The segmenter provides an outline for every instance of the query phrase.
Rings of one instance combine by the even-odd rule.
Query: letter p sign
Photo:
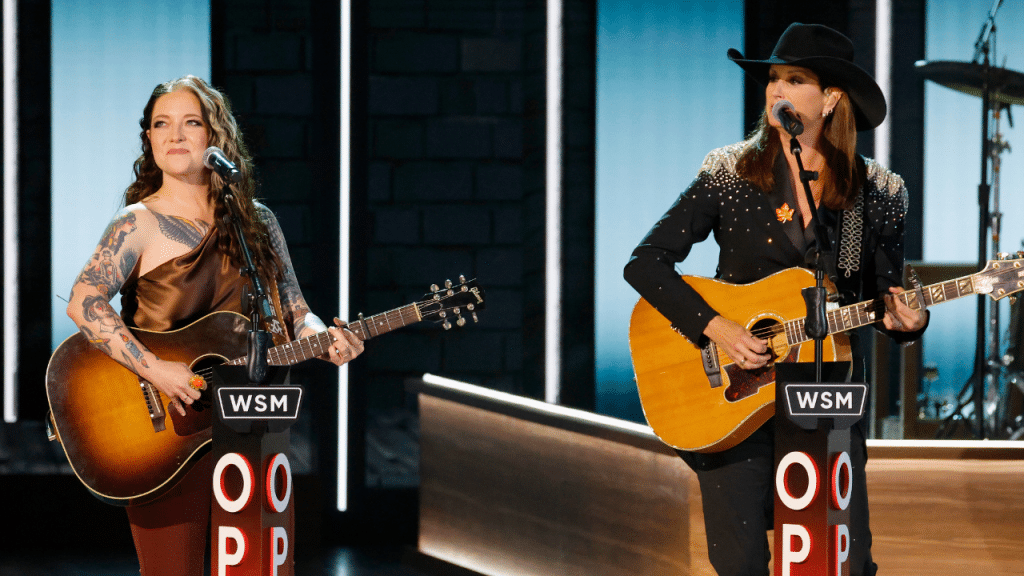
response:
[[[803,563],[808,557],[811,550],[811,537],[809,532],[806,527],[796,524],[783,524],[783,543],[782,560],[783,572],[782,576],[790,576],[791,572],[791,565],[795,563]],[[793,543],[795,538],[800,541],[799,548],[794,548]]]

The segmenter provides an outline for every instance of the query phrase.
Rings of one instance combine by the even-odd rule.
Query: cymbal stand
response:
[[[1003,370],[1006,365],[1002,352],[1000,341],[1000,301],[989,302],[989,319],[988,342],[989,358],[986,364],[985,376],[983,382],[987,387],[989,404],[994,407],[988,423],[990,431],[997,432],[1000,428],[999,400]],[[1001,219],[1003,215],[1000,211],[1000,191],[1001,157],[1003,153],[1009,151],[1010,146],[1002,137],[1000,129],[1001,110],[1010,105],[997,102],[992,103],[992,117],[994,121],[994,134],[989,143],[989,149],[992,165],[992,181],[991,194],[992,206],[990,217],[992,251],[998,259],[1007,259],[1008,255],[1000,252]],[[979,423],[985,419],[984,409],[979,415]],[[976,403],[975,410],[980,409]]]
[[[975,44],[974,62],[981,56],[984,69],[982,97],[982,131],[981,182],[978,189],[979,213],[979,270],[985,267],[989,253],[987,249],[988,239],[987,230],[990,225],[990,188],[988,182],[988,163],[990,156],[989,119],[992,95],[990,54],[994,36],[996,32],[995,16],[1003,0],[996,0]],[[974,375],[973,375],[975,414],[977,425],[976,436],[983,439],[987,437],[984,419],[984,390],[988,368],[988,360],[986,352],[988,340],[986,335],[989,323],[986,319],[986,299],[979,296],[977,312],[977,338]]]

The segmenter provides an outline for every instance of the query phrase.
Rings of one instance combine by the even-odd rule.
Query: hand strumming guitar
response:
[[[182,416],[186,415],[185,405],[190,405],[201,396],[200,389],[196,389],[192,384],[193,373],[185,363],[153,359],[146,368],[137,368],[140,377],[151,383],[166,397],[170,399],[169,406],[176,410]]]
[[[768,346],[764,340],[754,337],[752,333],[737,323],[718,315],[711,320],[702,333],[709,338],[741,368],[748,370],[760,368],[768,364],[772,356],[767,354]]]

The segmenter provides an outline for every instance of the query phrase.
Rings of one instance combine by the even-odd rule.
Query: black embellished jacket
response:
[[[805,266],[807,249],[815,244],[809,227],[805,230],[793,194],[788,168],[780,151],[776,169],[775,188],[767,194],[737,175],[735,166],[745,141],[709,152],[695,180],[634,250],[624,270],[625,279],[690,341],[698,344],[707,325],[717,313],[676,273],[675,264],[686,258],[692,246],[712,234],[720,247],[716,278],[732,283],[743,284],[756,281],[787,268]],[[837,284],[843,305],[871,299],[888,292],[888,287],[902,285],[904,220],[908,205],[908,194],[902,179],[873,160],[858,157],[865,183],[856,206],[850,210],[819,210],[833,247]],[[915,340],[921,333],[885,332],[898,341]]]

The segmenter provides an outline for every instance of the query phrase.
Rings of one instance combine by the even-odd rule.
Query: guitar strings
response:
[[[439,300],[428,300],[417,302],[362,319],[352,324],[353,328],[362,341],[382,333],[371,320],[383,318],[382,325],[386,324],[391,331],[392,320],[399,328],[447,311],[443,303],[452,296],[443,294]],[[320,341],[325,332],[321,332],[311,336],[271,348],[267,352],[271,365],[288,365],[322,355],[325,344]],[[193,372],[205,379],[213,377],[213,367],[211,366]],[[439,310],[427,310],[436,304],[442,304]],[[239,358],[225,363],[232,364],[243,359]],[[301,356],[294,352],[295,347],[299,349]],[[326,345],[330,345],[333,341],[327,340]],[[371,331],[376,333],[371,335]]]
[[[769,342],[775,337],[785,332],[787,325],[797,326],[797,324],[803,322],[805,318],[799,319],[780,324],[774,324],[752,330],[751,332],[753,336]],[[868,313],[875,317],[879,312],[884,313],[886,307],[883,300],[874,300],[869,302],[864,306],[863,311]],[[730,364],[735,363],[723,352],[717,349],[717,354],[721,364]],[[833,314],[838,310],[832,310],[825,313],[829,316],[826,320],[831,322]],[[778,350],[773,349],[777,355],[781,355]],[[722,363],[721,360],[730,360],[726,363]],[[879,319],[873,322],[877,322],[882,318],[879,315]]]

